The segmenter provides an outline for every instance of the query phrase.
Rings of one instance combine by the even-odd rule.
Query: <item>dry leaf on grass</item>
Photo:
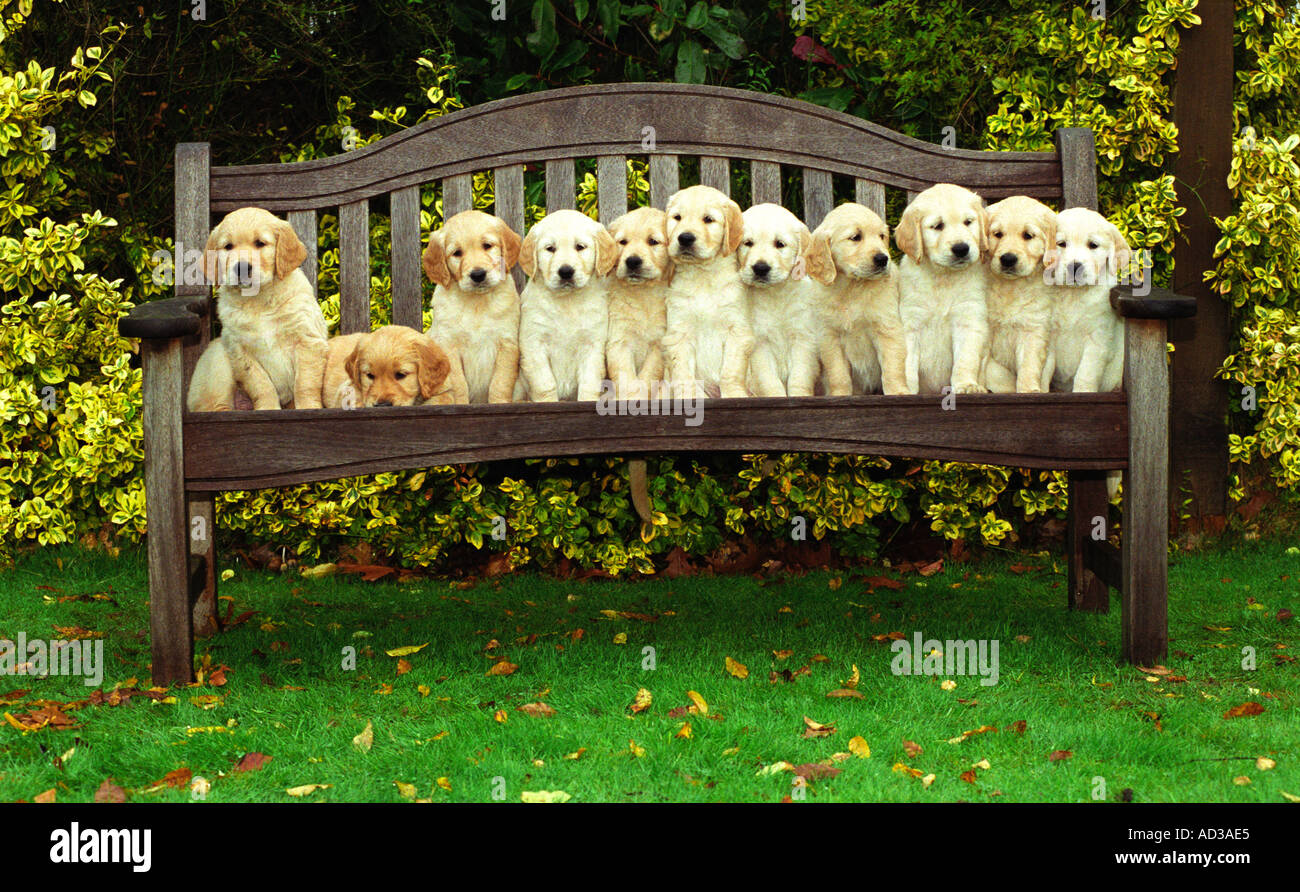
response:
[[[285,791],[289,796],[296,797],[303,797],[311,794],[319,790],[330,788],[332,784],[307,784],[289,788]]]
[[[369,752],[373,744],[373,728],[372,723],[369,719],[364,729],[355,736],[352,741],[353,747],[364,753]]]
[[[1228,719],[1240,717],[1248,717],[1260,715],[1266,710],[1260,703],[1253,701],[1249,701],[1236,706],[1228,710],[1223,714],[1223,718]]]
[[[870,748],[866,740],[860,736],[855,736],[849,740],[848,748],[851,753],[860,758],[868,758],[871,754]]]
[[[728,656],[725,659],[725,668],[728,674],[739,679],[744,679],[748,677],[749,671],[745,665]]]
[[[1071,758],[1073,754],[1072,751],[1066,750],[1054,750],[1047,757],[1049,762],[1057,762]]]
[[[272,757],[259,752],[250,752],[244,754],[235,766],[233,770],[237,772],[249,772],[261,770],[267,762],[271,761]]]
[[[547,791],[543,790],[532,792],[526,791],[521,794],[521,801],[527,803],[560,803],[569,801],[572,797],[567,792],[561,791]]]
[[[126,794],[124,789],[113,782],[113,778],[111,777],[105,779],[95,793],[93,799],[96,803],[121,803],[126,801]]]
[[[495,663],[485,674],[489,676],[506,676],[512,674],[519,668],[518,665],[511,663],[505,659]]]
[[[541,701],[522,705],[516,709],[529,715],[546,718],[553,717],[557,712],[547,704]]]
[[[835,733],[836,729],[833,723],[823,724],[815,721],[804,715],[803,721],[806,727],[802,736],[804,739],[825,737]]]
[[[633,714],[637,714],[642,712],[648,708],[652,703],[653,698],[651,693],[648,689],[640,688],[637,692],[632,703],[629,708]]]
[[[918,744],[910,740],[904,740],[902,745],[906,753],[909,758],[914,758],[923,753],[923,748]]]

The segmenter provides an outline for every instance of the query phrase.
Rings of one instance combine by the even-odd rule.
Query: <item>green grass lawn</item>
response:
[[[350,575],[308,579],[237,569],[221,588],[223,612],[256,614],[197,647],[213,668],[226,665],[225,684],[173,688],[174,703],[136,695],[115,706],[89,703],[65,710],[78,727],[20,731],[14,724],[49,701],[84,701],[93,691],[76,678],[0,678],[0,761],[0,800],[30,800],[53,788],[58,801],[88,801],[110,776],[131,800],[188,801],[189,789],[148,790],[178,768],[209,780],[208,801],[292,801],[287,788],[326,783],[308,801],[401,801],[404,794],[444,801],[519,801],[524,792],[563,791],[577,801],[777,801],[792,794],[813,801],[1089,801],[1102,786],[1111,801],[1283,802],[1285,793],[1300,796],[1299,664],[1300,634],[1285,612],[1300,610],[1300,556],[1275,543],[1249,543],[1172,559],[1169,674],[1150,675],[1120,663],[1118,602],[1108,616],[1070,614],[1063,608],[1065,576],[1057,555],[956,564],[929,578],[908,574],[898,591],[864,581],[888,569],[773,577],[695,577],[634,582],[568,581],[523,574],[461,588],[441,580],[365,583]],[[0,637],[61,638],[56,628],[81,627],[103,635],[106,666],[101,689],[149,687],[146,580],[142,551],[111,557],[70,548],[36,554],[0,574]],[[983,687],[978,676],[895,676],[888,633],[930,638],[999,640],[999,681]],[[795,789],[791,771],[759,772],[779,761],[801,766],[826,760],[839,772]],[[857,665],[859,696],[830,697]],[[1224,719],[1224,712],[1248,701],[1263,705],[1259,715]],[[681,714],[690,690],[707,701],[707,714]],[[248,752],[271,757],[257,770],[234,770]],[[835,728],[827,736],[805,737],[805,717]],[[408,670],[387,650],[416,645]],[[629,708],[643,687],[654,701],[636,715]],[[871,754],[834,760],[863,738]],[[518,710],[539,701],[555,710],[549,718]],[[369,722],[374,742],[366,752],[353,743]],[[510,674],[486,674],[501,657],[518,668]],[[749,669],[743,680],[727,672],[729,656]],[[1255,648],[1257,669],[1242,668],[1246,646]],[[342,667],[348,647],[356,649],[355,670]],[[1277,763],[1270,771],[1256,766],[1261,755]]]

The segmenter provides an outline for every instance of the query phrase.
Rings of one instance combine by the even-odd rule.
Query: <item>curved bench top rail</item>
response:
[[[264,488],[367,474],[500,459],[702,451],[839,453],[970,462],[1043,469],[1086,470],[1122,469],[1128,466],[1127,396],[1123,393],[1096,394],[1033,394],[961,396],[956,411],[943,410],[938,397],[919,396],[720,399],[705,401],[700,424],[691,427],[681,415],[598,416],[593,402],[387,408],[372,410],[309,410],[185,413],[183,425],[186,488],[195,491],[223,491]]]
[[[851,176],[906,190],[920,191],[937,182],[956,182],[992,200],[1018,193],[1045,199],[1062,198],[1062,165],[1058,152],[1009,152],[950,149],[927,143],[852,116],[798,100],[731,88],[663,83],[634,83],[571,87],[498,100],[427,121],[362,148],[329,158],[290,163],[211,167],[211,210],[220,213],[251,204],[279,211],[331,208],[448,177],[515,164],[608,155],[704,155],[800,166]],[[646,127],[653,127],[654,150],[643,148]]]

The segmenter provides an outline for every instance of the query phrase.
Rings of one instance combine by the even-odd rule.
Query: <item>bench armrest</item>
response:
[[[1110,301],[1112,306],[1122,317],[1142,319],[1166,319],[1190,317],[1195,315],[1197,302],[1195,297],[1175,294],[1168,289],[1153,287],[1143,296],[1133,295],[1134,288],[1130,284],[1113,287],[1110,293]]]
[[[133,307],[127,315],[118,320],[118,331],[123,337],[152,339],[170,339],[198,334],[201,319],[207,316],[209,299],[205,296],[185,296],[152,301]]]

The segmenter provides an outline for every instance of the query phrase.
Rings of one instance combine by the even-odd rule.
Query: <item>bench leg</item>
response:
[[[193,600],[192,618],[194,636],[208,637],[219,632],[219,622],[217,609],[217,593],[218,577],[216,564],[214,509],[214,496],[206,494],[191,494],[188,503],[189,532],[191,565],[191,596]]]
[[[1066,539],[1068,570],[1067,605],[1069,609],[1104,613],[1109,610],[1109,586],[1088,567],[1087,550],[1096,530],[1100,529],[1103,536],[1109,522],[1106,472],[1077,471],[1068,473],[1068,506]]]
[[[1168,644],[1167,613],[1168,525],[1168,431],[1169,397],[1165,320],[1127,319],[1126,324],[1124,377],[1129,409],[1129,464],[1123,480],[1122,580],[1123,590],[1122,644],[1124,660],[1141,665],[1151,665],[1166,657]]]
[[[186,509],[182,447],[183,355],[181,340],[141,341],[143,418],[148,565],[149,575],[152,653],[152,677],[155,684],[190,683],[193,679],[193,654],[189,574],[189,527]]]

